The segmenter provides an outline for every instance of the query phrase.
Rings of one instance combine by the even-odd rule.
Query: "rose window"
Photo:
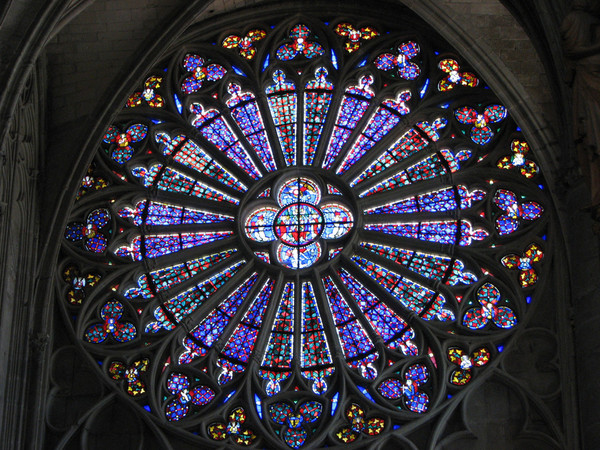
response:
[[[426,423],[428,436],[442,435],[436,421],[467,396],[461,394],[500,367],[515,331],[527,325],[530,310],[538,301],[551,259],[546,240],[551,235],[551,212],[539,163],[508,109],[464,58],[443,41],[410,27],[415,18],[387,23],[350,15],[338,20],[304,16],[283,17],[271,12],[259,23],[226,22],[219,32],[213,26],[177,38],[182,47],[172,48],[132,86],[123,108],[98,138],[100,149],[82,180],[66,225],[57,275],[59,303],[74,340],[98,365],[94,368],[141,413],[200,448],[246,447],[282,449],[377,445],[378,435],[403,436]]]

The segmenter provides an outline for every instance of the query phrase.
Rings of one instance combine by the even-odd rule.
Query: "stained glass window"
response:
[[[173,425],[198,447],[321,448],[349,444],[368,447],[383,433],[402,433],[445,408],[478,377],[486,377],[539,298],[537,286],[547,275],[551,207],[535,154],[508,109],[464,58],[443,42],[409,27],[350,15],[337,21],[316,16],[267,17],[259,23],[227,23],[225,34],[192,35],[144,75],[99,140],[99,151],[80,184],[65,231],[57,275],[60,305],[77,339],[110,383],[160,423]]]

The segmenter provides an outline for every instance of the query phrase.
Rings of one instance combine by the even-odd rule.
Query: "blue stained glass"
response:
[[[277,58],[283,61],[289,61],[301,55],[308,60],[324,54],[323,46],[319,43],[312,40],[310,29],[305,25],[301,24],[297,24],[290,31],[289,36],[292,41],[291,43],[286,43],[279,47],[276,52]]]
[[[324,377],[333,371],[333,367],[328,367],[329,370],[317,369],[332,364],[332,360],[328,342],[324,330],[319,309],[317,305],[312,284],[305,281],[302,285],[302,312],[300,353],[300,366],[302,370],[302,374],[305,378],[314,380],[313,386],[313,390],[320,392],[327,386],[321,387],[318,382],[324,383]]]
[[[359,137],[349,150],[336,173],[340,174],[346,171],[360,159],[378,142],[392,130],[401,121],[401,116],[409,113],[410,109],[406,103],[410,100],[411,96],[410,91],[405,91],[398,94],[397,99],[387,99],[382,102],[382,106],[379,106],[373,114]]]
[[[239,68],[235,66],[232,65],[232,68],[236,74],[240,75],[245,77],[246,76],[244,72]]]
[[[429,310],[434,307],[437,311],[445,302],[442,296],[434,291],[404,277],[364,258],[355,255],[351,259],[372,278],[381,285],[406,308],[422,316],[426,319],[430,319]],[[455,316],[451,311],[444,309],[440,313],[433,316],[443,321],[454,320]],[[442,299],[441,304],[437,304],[433,301],[437,299]]]
[[[449,173],[446,167],[446,164],[450,169],[450,174],[460,170],[460,163],[468,159],[471,155],[470,150],[461,150],[456,152],[456,155],[446,149],[441,149],[440,151],[427,157],[406,169],[395,174],[387,178],[365,191],[361,192],[360,197],[364,197],[375,193],[394,189],[420,181],[436,178]]]
[[[327,186],[327,193],[330,195],[342,195],[342,193],[335,187],[329,184]]]
[[[230,257],[236,253],[236,249],[232,249],[193,259],[182,263],[152,271],[139,277],[137,281],[137,286],[127,289],[124,293],[124,297],[129,298],[141,297],[146,299],[154,297],[153,291],[160,292],[171,288],[193,277],[201,271],[205,270],[211,267],[215,264]]]
[[[231,278],[235,275],[240,268],[246,261],[242,261],[233,264],[200,283],[196,286],[189,289],[168,300],[156,308],[154,312],[154,317],[157,321],[149,322],[146,326],[145,331],[153,333],[157,332],[162,328],[168,330],[174,329],[177,323],[197,309],[205,300],[211,296]],[[174,323],[170,317],[174,318]]]
[[[262,406],[262,402],[260,398],[256,393],[254,396],[254,397],[256,409],[260,419],[262,420],[263,418]]]
[[[418,348],[412,341],[415,337],[415,332],[409,325],[384,303],[367,289],[351,275],[342,268],[338,273],[354,299],[374,330],[384,341],[389,348],[394,349],[399,349],[406,355],[416,356],[419,352]]]
[[[199,224],[223,222],[229,222],[233,221],[233,216],[225,215],[158,202],[142,200],[136,204],[135,209],[128,207],[119,210],[119,215],[124,218],[130,218],[137,227],[143,224],[164,226],[169,225],[192,224]]]
[[[277,169],[273,154],[258,105],[255,98],[254,94],[250,92],[242,92],[239,85],[233,83],[228,86],[228,92],[232,95],[226,102],[227,106],[231,109],[231,114],[242,132],[254,149],[265,167],[269,171],[273,171]]]
[[[370,87],[373,82],[373,77],[369,75],[361,77],[358,86],[350,86],[346,91],[336,118],[332,135],[327,148],[324,161],[322,167],[326,169],[330,169],[342,148],[349,138],[352,132],[367,110],[374,93]]]
[[[115,254],[121,257],[133,259],[135,261],[139,261],[145,258],[157,258],[164,255],[178,252],[185,249],[197,247],[212,242],[234,235],[232,231],[222,231],[214,232],[193,232],[174,234],[146,235],[147,236],[135,236],[129,246],[122,246],[115,250]]]
[[[162,150],[165,155],[173,155],[174,161],[212,178],[227,186],[229,186],[241,192],[245,192],[247,187],[215,161],[213,157],[209,156],[196,142],[181,135],[171,139],[168,134],[161,132],[156,134],[156,141],[163,145]],[[184,140],[185,144],[181,145]]]
[[[326,68],[320,68],[315,71],[316,78],[307,83],[304,96],[304,114],[303,161],[304,165],[312,165],[321,136],[332,98],[333,83],[326,80],[327,72]]]
[[[265,89],[270,110],[280,143],[284,158],[287,166],[292,166],[296,165],[296,138],[297,116],[297,96],[294,83],[287,80],[285,74],[280,70],[276,70],[273,74],[273,80],[275,83]]]
[[[244,224],[244,229],[247,236],[256,241],[261,242],[269,242],[277,239],[274,232],[273,225],[279,209],[271,206],[263,206],[252,212],[248,216]]]
[[[464,220],[460,221],[448,220],[447,221],[413,222],[408,223],[368,224],[365,225],[365,230],[375,231],[398,236],[408,237],[425,241],[440,243],[466,246],[471,245],[474,241],[483,240],[489,235],[487,231],[483,229],[474,229],[469,221]]]
[[[420,96],[422,99],[425,95],[429,86],[430,82],[429,78],[428,80],[427,78],[421,90],[420,91]]]
[[[279,262],[286,267],[293,269],[301,269],[309,267],[315,263],[322,256],[322,248],[318,242],[314,242],[301,247],[287,245],[282,243],[277,246],[276,252]]]
[[[497,287],[488,282],[482,285],[478,290],[476,296],[480,306],[466,311],[463,320],[463,325],[471,329],[475,330],[483,328],[492,323],[497,327],[506,329],[514,327],[517,322],[516,316],[512,309],[506,306],[499,306],[498,304],[502,299],[500,291]]]
[[[174,94],[174,100],[176,105],[177,111],[178,109],[179,114],[182,114],[183,109],[182,106],[181,102],[177,94]]]
[[[186,77],[181,84],[182,91],[186,94],[190,94],[196,92],[202,88],[204,83],[217,81],[223,77],[227,71],[225,68],[217,64],[211,64],[207,65],[208,61],[196,54],[188,54],[184,57],[183,66],[185,70],[191,73],[191,76]]]
[[[280,206],[285,206],[300,202],[312,205],[318,205],[321,199],[321,191],[315,182],[307,178],[301,177],[296,177],[284,182],[277,195],[277,199]]]
[[[464,262],[460,260],[445,256],[429,254],[421,252],[387,246],[366,242],[361,242],[360,245],[375,253],[390,259],[427,278],[440,281],[446,279],[446,284],[450,285],[465,284],[471,284],[477,281],[476,275],[465,270]]]
[[[275,282],[269,279],[264,285],[244,316],[241,322],[236,328],[228,340],[221,352],[221,357],[217,363],[225,371],[239,372],[243,371],[245,366],[254,350],[254,345],[263,321],[263,317],[272,293]]]
[[[266,390],[269,395],[277,394],[280,390],[280,381],[286,378],[291,374],[294,346],[293,347],[294,323],[294,282],[288,282],[284,287],[269,339],[259,372],[260,376],[268,382]],[[277,369],[276,373],[268,369]]]
[[[205,355],[207,351],[219,338],[222,334],[225,328],[230,322],[247,296],[250,290],[254,286],[259,276],[255,273],[245,281],[229,296],[218,305],[199,325],[192,329],[190,333],[183,341],[183,346],[187,349],[179,357],[179,364],[187,364],[197,357]]]
[[[357,385],[357,387],[365,397],[371,401],[371,402],[376,403],[375,401],[366,388],[362,387],[364,386]]]
[[[332,398],[331,403],[332,403],[331,412],[331,416],[334,416],[337,409],[339,396],[339,392],[336,392]]]
[[[439,212],[450,211],[458,209],[467,209],[471,207],[474,202],[482,200],[485,194],[482,190],[474,190],[471,194],[465,186],[460,185],[455,187],[450,187],[435,191],[396,201],[377,207],[367,209],[363,212],[367,214],[399,214],[421,212]]]
[[[429,378],[429,374],[426,366],[418,363],[408,367],[405,374],[406,382],[403,382],[397,378],[389,378],[383,381],[378,388],[379,392],[386,398],[393,400],[404,398],[406,407],[410,410],[417,413],[423,413],[427,411],[429,403],[429,396],[420,389],[422,385],[428,382]]]
[[[235,390],[232,390],[224,399],[222,403],[227,403],[233,396],[236,392]]]
[[[191,122],[192,126],[198,128],[203,137],[213,144],[229,158],[233,161],[254,179],[259,179],[262,175],[250,157],[248,153],[236,137],[229,125],[217,110],[214,109],[204,110],[203,106],[198,103],[194,103],[190,106],[190,110],[193,114]]]
[[[154,186],[163,191],[180,193],[186,195],[216,201],[226,201],[235,205],[239,204],[239,200],[236,198],[224,193],[190,177],[170,167],[166,167],[163,171],[161,164],[155,164],[147,170],[140,168],[132,173],[136,176],[141,178],[143,183],[146,187]]]
[[[270,60],[270,56],[271,55],[267,54],[263,63],[262,68],[263,73],[266,70],[269,65]]]
[[[429,145],[429,140],[423,136],[424,132],[431,141],[437,141],[440,137],[437,130],[445,127],[447,123],[447,119],[437,119],[431,124],[428,122],[421,122],[409,130],[403,135],[374,161],[370,166],[351,182],[351,187],[382,172],[383,171],[418,152],[421,151]]]
[[[374,345],[365,330],[359,322],[343,297],[329,277],[323,277],[323,283],[336,328],[338,338],[348,365],[353,368],[360,370],[361,375],[369,379],[374,379],[377,375],[377,371],[372,365],[379,356],[375,350]]]

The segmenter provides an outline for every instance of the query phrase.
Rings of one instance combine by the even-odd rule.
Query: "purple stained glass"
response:
[[[139,277],[137,281],[137,286],[127,289],[124,293],[125,298],[153,298],[153,291],[160,292],[172,288],[195,276],[202,271],[208,269],[217,263],[232,256],[236,253],[236,249],[231,249],[206,256],[190,260],[183,263],[158,269],[150,272]]]
[[[349,150],[336,172],[340,174],[346,171],[360,159],[401,121],[401,116],[408,114],[410,110],[406,103],[410,100],[411,96],[410,91],[405,91],[398,94],[397,98],[384,100],[370,118],[367,124],[356,141]]]
[[[308,82],[305,87],[304,100],[304,112],[303,161],[304,165],[312,165],[314,160],[326,120],[332,98],[332,92],[335,85],[331,82],[326,80],[328,72],[325,68],[318,68],[315,72],[316,79]]]
[[[146,326],[145,331],[151,333],[155,333],[163,329],[170,330],[175,328],[176,324],[200,307],[206,299],[210,297],[230,279],[236,274],[245,262],[243,260],[233,264],[199,283],[195,286],[175,296],[164,302],[155,309],[153,314],[156,321],[150,321]]]
[[[334,128],[326,151],[325,158],[322,167],[329,170],[338,156],[342,148],[349,138],[352,132],[367,110],[374,93],[370,87],[374,80],[371,75],[360,78],[358,86],[351,86],[347,89],[342,101],[338,114],[336,118]]]
[[[488,236],[488,232],[483,229],[474,229],[469,221],[464,220],[460,221],[449,220],[451,221],[436,221],[378,224],[365,224],[365,230],[374,231],[397,236],[407,237],[420,240],[445,244],[455,244],[466,246],[471,245],[475,241],[479,241],[484,239]]]
[[[180,134],[171,140],[169,135],[163,132],[156,133],[156,141],[163,145],[163,153],[166,155],[173,155],[174,161],[200,173],[206,175],[227,186],[229,186],[241,192],[245,192],[248,188],[243,184],[234,176],[226,170],[203,150],[196,142]]]
[[[227,106],[231,109],[231,114],[244,135],[248,140],[258,155],[265,168],[269,171],[273,171],[277,169],[272,149],[269,142],[258,104],[253,93],[249,92],[242,92],[239,85],[233,83],[228,86],[228,92],[232,95],[226,102]]]
[[[414,330],[399,316],[383,302],[367,289],[346,270],[341,269],[338,273],[348,290],[360,309],[365,315],[374,331],[381,337],[389,348],[394,349],[398,349],[406,355],[417,355],[420,351],[414,342],[415,334]]]
[[[198,128],[203,137],[213,144],[229,158],[245,171],[248,175],[255,179],[259,179],[262,175],[250,157],[247,151],[238,140],[230,126],[218,111],[214,109],[205,110],[201,104],[194,103],[190,106],[190,110],[193,114],[191,122],[192,126]]]
[[[246,298],[250,290],[255,284],[259,276],[255,273],[244,282],[229,296],[218,306],[197,326],[191,331],[187,337],[183,339],[183,345],[186,350],[179,356],[179,364],[187,364],[197,357],[205,355],[207,351],[221,336],[225,328],[230,322]]]
[[[223,222],[233,222],[233,216],[226,215],[159,202],[143,200],[137,203],[134,209],[127,207],[120,210],[119,215],[123,218],[129,218],[136,226],[147,225],[157,225],[164,226],[169,225],[192,224],[201,224]]]
[[[280,70],[276,70],[273,74],[273,78],[274,84],[270,86],[265,90],[273,122],[274,123],[284,157],[285,162],[287,166],[295,166],[297,157],[296,150],[297,105],[297,96],[294,83],[286,79],[284,72]]]
[[[449,321],[454,320],[455,316],[453,312],[443,308],[445,301],[442,295],[414,281],[408,279],[384,267],[366,259],[358,256],[353,256],[352,260],[372,278],[381,285],[406,308],[420,315],[427,320],[434,318],[444,321]],[[439,303],[434,302],[437,299],[441,299]],[[433,314],[429,314],[433,308]]]
[[[429,254],[422,252],[388,246],[366,242],[360,242],[361,246],[377,254],[385,257],[393,261],[406,267],[412,271],[420,275],[430,279],[439,281],[446,280],[446,284],[452,285],[463,284],[470,284],[477,281],[477,277],[472,273],[464,270],[465,268],[463,261],[446,256]]]
[[[359,369],[361,375],[368,379],[376,378],[378,372],[372,364],[377,360],[379,356],[375,349],[374,344],[363,327],[357,319],[344,298],[338,290],[330,277],[323,277],[323,283],[328,301],[334,321],[339,341],[348,365],[353,368]]]
[[[314,379],[313,369],[320,366],[332,364],[332,359],[327,338],[326,337],[319,309],[316,300],[312,284],[305,281],[302,285],[302,300],[301,309],[302,313],[301,322],[300,366],[303,371],[302,374],[307,378]]]
[[[271,298],[274,285],[274,280],[268,280],[264,285],[244,316],[241,321],[227,341],[222,351],[218,364],[229,370],[238,372],[242,371],[254,350],[255,342],[262,324],[265,312]]]
[[[288,282],[284,287],[281,297],[264,356],[262,360],[260,373],[261,377],[268,381],[266,390],[269,395],[277,394],[280,389],[280,381],[288,377],[291,372],[294,350],[293,346],[294,338],[294,282]],[[279,371],[272,372],[268,369],[275,369]]]
[[[138,261],[144,258],[157,258],[164,255],[178,252],[182,250],[196,247],[225,238],[232,235],[232,231],[208,232],[193,232],[173,234],[153,235],[138,236],[134,237],[130,245],[126,246],[122,246],[115,250],[115,254],[121,257],[128,258]]]

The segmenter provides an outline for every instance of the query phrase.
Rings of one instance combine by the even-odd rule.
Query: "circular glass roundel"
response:
[[[547,240],[552,224],[542,175],[532,150],[507,110],[485,83],[449,45],[410,29],[406,18],[401,34],[393,24],[366,23],[364,17],[322,21],[317,17],[282,18],[273,13],[245,29],[232,22],[223,27],[232,34],[224,36],[208,26],[182,49],[174,49],[131,93],[122,112],[108,125],[98,154],[82,180],[65,233],[57,276],[60,304],[76,339],[114,386],[167,427],[174,424],[199,446],[249,446],[259,448],[335,447],[352,442],[367,446],[382,432],[402,434],[411,420],[437,420],[448,404],[469,396],[456,394],[469,387],[503,356],[514,330],[525,325],[551,261]]]
[[[310,243],[319,237],[323,229],[323,214],[314,206],[302,203],[293,203],[282,208],[275,219],[274,224],[275,233],[285,244],[295,246],[302,246]]]

